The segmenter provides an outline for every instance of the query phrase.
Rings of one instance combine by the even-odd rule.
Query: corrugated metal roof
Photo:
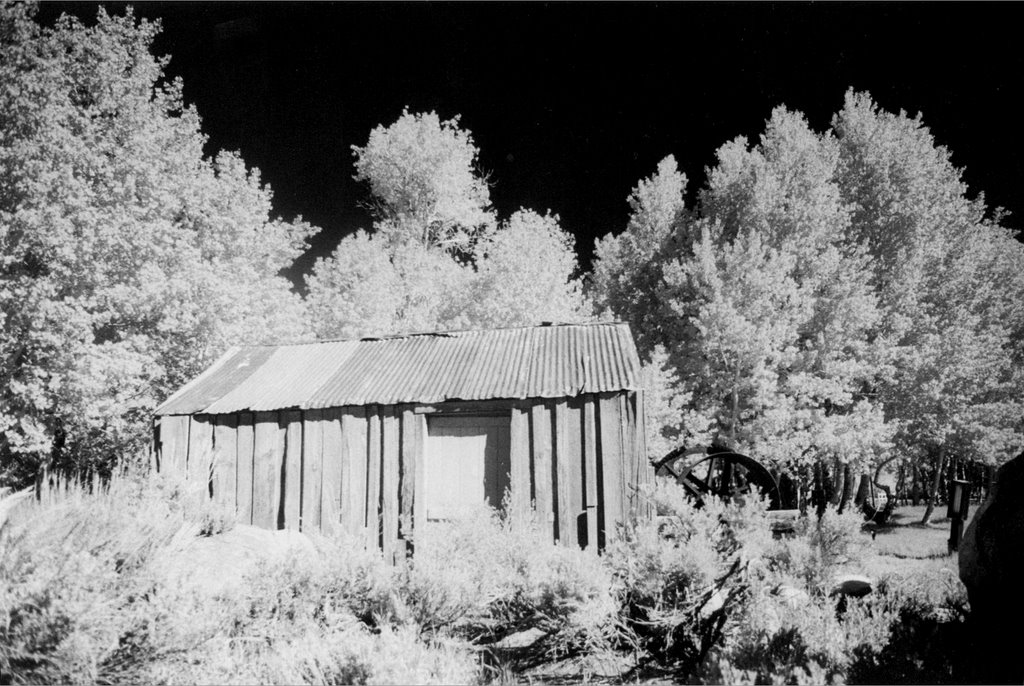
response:
[[[311,409],[351,405],[443,402],[449,400],[519,399],[533,397],[549,398],[639,388],[639,361],[629,326],[620,322],[463,331],[278,346],[263,346],[232,349],[202,375],[176,393],[155,412],[159,415],[208,413],[212,414],[292,408]]]

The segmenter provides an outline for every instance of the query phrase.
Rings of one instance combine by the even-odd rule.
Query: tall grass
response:
[[[17,513],[0,527],[0,681],[12,683],[468,683],[476,680],[479,669],[477,656],[456,641],[425,637],[414,624],[398,622],[400,601],[394,600],[393,573],[376,555],[323,539],[311,550],[286,551],[255,568],[229,590],[199,583],[181,570],[202,534],[224,532],[232,523],[212,504],[201,504],[181,481],[167,475],[118,474],[103,486],[67,481],[35,501],[19,504]]]
[[[955,643],[966,609],[962,586],[947,569],[923,580],[913,575],[887,575],[866,599],[840,599],[831,593],[836,572],[859,570],[872,545],[856,519],[829,511],[820,519],[803,520],[792,537],[773,539],[763,501],[709,502],[697,509],[674,484],[659,484],[646,493],[663,516],[622,527],[604,555],[551,543],[536,522],[515,524],[489,508],[418,531],[415,559],[395,567],[352,540],[259,531],[235,525],[229,514],[195,496],[183,482],[166,475],[119,472],[107,484],[66,482],[18,505],[0,525],[0,683],[468,683],[542,673],[553,663],[578,665],[577,677],[585,676],[588,660],[615,655],[622,679],[668,678],[690,682],[783,683],[944,681],[955,677]],[[250,559],[230,557],[232,546],[245,533],[265,547]],[[218,556],[236,571],[229,577],[206,563]]]

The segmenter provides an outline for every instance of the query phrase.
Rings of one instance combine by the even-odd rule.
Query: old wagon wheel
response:
[[[755,486],[769,501],[769,510],[781,508],[780,491],[775,479],[766,467],[751,457],[723,448],[687,449],[680,448],[671,452],[656,465],[656,475],[673,478],[680,484],[701,504],[705,497],[731,498],[752,493]]]

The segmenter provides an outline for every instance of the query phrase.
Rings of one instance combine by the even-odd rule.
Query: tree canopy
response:
[[[695,207],[684,206],[685,179],[668,156],[652,177],[640,182],[629,198],[632,215],[623,233],[598,240],[592,285],[595,303],[632,323],[643,355],[664,349],[668,387],[692,409],[695,429],[710,421],[711,436],[792,471],[824,461],[865,466],[898,454],[911,457],[948,449],[965,459],[1000,461],[1007,458],[1024,437],[1020,365],[1022,246],[988,211],[982,198],[971,198],[949,156],[917,118],[882,111],[867,94],[849,92],[829,131],[814,132],[800,113],[776,108],[756,146],[741,138],[722,145]],[[686,429],[677,422],[662,425],[664,435],[686,436]]]
[[[381,125],[372,130],[365,146],[353,146],[356,173],[354,179],[368,183],[371,193],[370,206],[377,219],[377,230],[403,242],[413,240],[425,247],[438,247],[450,251],[468,250],[479,231],[494,225],[494,214],[491,208],[489,186],[478,165],[478,151],[470,132],[459,127],[459,116],[443,122],[435,112],[413,114],[405,109],[396,122],[387,127]]]
[[[573,241],[555,213],[524,208],[502,218],[494,208],[474,138],[458,118],[406,111],[353,148],[354,179],[364,183],[374,223],[346,236],[306,274],[303,298],[281,274],[306,248],[314,226],[273,217],[272,192],[236,152],[207,153],[199,115],[182,98],[182,83],[164,78],[166,59],[151,52],[159,24],[99,12],[94,25],[63,16],[52,28],[36,24],[31,5],[0,4],[0,452],[0,485],[23,481],[42,467],[97,467],[146,443],[151,412],[158,403],[232,344],[590,320],[596,314],[630,322],[645,364],[650,457],[658,457],[679,444],[729,443],[796,475],[827,465],[864,469],[902,456],[939,475],[951,459],[997,464],[1018,451],[1024,435],[1024,247],[980,195],[972,196],[955,164],[918,116],[883,111],[867,93],[849,92],[827,131],[815,131],[801,113],[778,107],[755,142],[740,137],[721,146],[694,203],[686,204],[688,180],[670,154],[628,194],[629,218],[623,232],[598,239],[586,292]]]
[[[44,465],[79,468],[110,463],[112,455],[143,446],[154,406],[222,352],[228,341],[302,338],[304,325],[301,300],[278,273],[303,252],[313,227],[271,218],[271,192],[234,152],[205,157],[199,115],[182,101],[182,83],[163,79],[165,61],[150,52],[160,26],[131,16],[113,17],[101,9],[93,26],[65,16],[49,29],[35,24],[30,6],[4,4],[0,14],[0,202],[0,480],[17,481]]]
[[[470,133],[458,127],[458,118],[442,122],[436,113],[416,114],[405,111],[391,126],[374,128],[365,147],[354,147],[358,180],[366,181],[377,218],[371,231],[361,231],[342,239],[330,257],[318,259],[306,280],[311,324],[317,335],[324,338],[388,334],[402,332],[530,325],[546,321],[578,321],[590,317],[589,304],[584,300],[573,238],[560,227],[557,215],[521,209],[502,221],[490,208],[488,184],[476,167],[477,152]]]

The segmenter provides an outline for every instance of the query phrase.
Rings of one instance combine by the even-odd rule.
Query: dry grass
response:
[[[925,574],[939,573],[956,575],[958,564],[957,555],[948,553],[948,540],[950,536],[950,522],[945,516],[945,508],[937,508],[933,519],[928,525],[920,524],[925,506],[901,506],[894,513],[887,526],[864,530],[866,536],[874,535],[870,547],[871,554],[866,556],[864,573],[877,578],[889,575]],[[969,516],[973,517],[978,507],[972,507]]]
[[[822,521],[801,521],[794,539],[772,539],[762,503],[714,504],[697,511],[678,491],[651,494],[672,517],[631,530],[604,556],[543,542],[534,527],[512,527],[491,510],[424,532],[414,564],[396,568],[384,564],[380,555],[342,539],[248,531],[211,506],[202,506],[183,484],[165,476],[119,475],[106,487],[71,483],[44,495],[44,503],[22,503],[0,530],[0,671],[4,682],[121,683],[438,683],[670,679],[707,682],[949,679],[949,650],[935,651],[957,630],[964,594],[955,574],[955,558],[944,555],[948,528],[940,521],[926,528],[914,524],[921,512],[902,510],[872,539],[855,516],[829,512]],[[840,571],[864,572],[878,581],[873,595],[839,613],[829,592],[832,577]],[[221,559],[237,543],[256,555],[245,560]],[[199,572],[212,561],[239,568],[236,573]],[[506,647],[525,637],[530,640],[514,650]],[[214,573],[221,583],[204,582]]]
[[[71,482],[44,494],[42,501],[19,505],[17,515],[0,524],[0,683],[470,683],[479,680],[479,660],[463,641],[427,636],[396,607],[393,571],[378,556],[326,539],[301,554],[291,550],[257,565],[235,585],[197,584],[184,567],[205,534],[217,534],[234,526],[224,513],[200,503],[180,482],[165,476],[120,474],[103,487]]]

